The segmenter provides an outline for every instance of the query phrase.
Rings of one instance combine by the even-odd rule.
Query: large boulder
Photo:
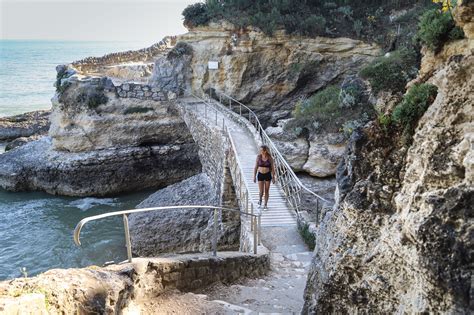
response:
[[[69,68],[65,71],[58,67],[58,73],[66,73],[58,92],[52,99],[53,107],[51,115],[51,125],[49,133],[53,140],[53,145],[56,150],[75,152],[84,152],[103,149],[132,147],[136,146],[147,145],[179,144],[193,141],[192,137],[183,121],[170,102],[144,98],[121,96],[117,93],[117,88],[108,77],[84,77],[75,73],[67,77],[67,71],[73,71]],[[122,84],[122,89],[143,88],[138,84]],[[152,91],[140,92],[138,93],[153,93]]]
[[[266,132],[294,171],[299,172],[305,172],[316,177],[329,177],[335,175],[337,166],[343,156],[347,140],[342,133],[315,133],[308,136],[303,134],[299,136],[290,130],[286,130],[285,126],[290,120],[280,120],[277,127],[267,127]]]
[[[183,210],[176,209],[156,211],[130,215],[130,222],[133,251],[138,255],[151,257],[166,252],[194,252],[210,250],[212,241],[213,217],[213,210],[194,208]],[[139,204],[136,208],[143,208],[174,205],[219,205],[220,198],[215,193],[209,178],[206,174],[202,173],[158,191]],[[224,212],[219,214],[218,245],[220,250],[239,250],[240,220],[239,215],[232,215]]]

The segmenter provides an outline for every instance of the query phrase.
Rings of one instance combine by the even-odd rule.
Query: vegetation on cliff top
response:
[[[433,51],[438,52],[442,47],[444,43],[450,40],[460,39],[464,37],[463,30],[457,26],[455,24],[451,11],[451,6],[447,6],[447,10],[433,9],[428,11],[423,14],[420,20],[418,32],[416,38],[423,44]]]
[[[312,37],[317,36],[340,37],[348,37],[357,38],[368,41],[375,41],[387,48],[410,42],[415,33],[418,16],[427,9],[435,5],[429,0],[410,1],[404,0],[323,0],[316,1],[296,0],[208,0],[202,3],[197,3],[189,6],[183,11],[184,23],[189,27],[206,25],[213,21],[226,20],[239,27],[254,26],[258,27],[267,34],[272,35],[276,29],[285,29],[288,33]]]

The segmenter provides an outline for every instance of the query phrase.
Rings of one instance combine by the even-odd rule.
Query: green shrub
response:
[[[458,26],[455,26],[449,33],[449,39],[452,40],[463,39],[465,36],[463,29]]]
[[[424,83],[422,84],[413,85],[404,96],[402,101],[396,106],[392,114],[392,120],[401,126],[406,134],[411,135],[419,119],[425,112],[429,106],[434,100],[437,94],[437,87],[431,84]]]
[[[463,38],[464,34],[461,29],[455,27],[455,24],[450,12],[442,12],[438,9],[433,9],[424,13],[421,18],[418,27],[417,37],[421,42],[423,44],[433,51],[437,52],[441,49],[444,43],[450,39],[456,39]]]
[[[303,226],[299,228],[300,235],[301,235],[304,241],[311,251],[314,250],[315,246],[315,235],[309,231],[309,225],[307,224],[303,224]]]
[[[349,6],[340,6],[336,11],[341,14],[344,16],[342,17],[352,20],[353,11],[351,7]]]
[[[59,94],[63,94],[71,84],[70,82],[66,82],[64,83],[60,83],[56,85],[56,90]],[[61,81],[62,80],[58,81],[61,82]]]
[[[392,121],[391,116],[389,115],[384,114],[380,114],[377,119],[379,124],[383,130],[387,130],[390,125]]]
[[[65,93],[64,92],[71,84],[70,82],[66,82],[62,83],[62,79],[66,78],[69,76],[67,71],[67,67],[63,66],[58,70],[55,84],[56,90],[59,94]]]
[[[367,113],[363,113],[359,119],[351,120],[346,121],[342,126],[342,131],[344,135],[348,138],[349,138],[353,131],[357,129],[362,127],[370,121],[369,117]]]
[[[312,132],[318,132],[322,128],[331,127],[329,128],[338,130],[339,126],[337,126],[335,121],[340,118],[342,113],[339,100],[340,89],[336,86],[330,86],[319,92],[307,99],[299,101],[296,105],[293,114],[294,120],[291,121],[284,127],[288,130],[295,132],[297,128],[304,128]]]
[[[89,109],[95,109],[99,106],[108,102],[108,97],[104,94],[104,90],[101,86],[99,88],[92,90],[83,91],[79,93],[76,99],[77,102],[85,104]]]
[[[87,105],[90,109],[94,109],[103,104],[107,103],[108,99],[106,95],[101,91],[94,91],[94,92],[90,94],[87,101]]]
[[[363,25],[362,21],[360,20],[355,20],[353,24],[353,28],[358,38],[359,37],[360,37],[362,33]]]
[[[197,3],[190,5],[183,10],[182,14],[184,17],[184,24],[188,26],[193,27],[202,25],[206,25],[210,20],[210,18],[207,4],[203,3]]]
[[[340,88],[336,86],[329,86],[306,100],[298,103],[295,109],[294,114],[295,118],[308,117],[308,116],[319,117],[325,119],[330,117],[336,114],[340,111],[339,104],[339,100]]]
[[[153,108],[147,107],[134,106],[134,107],[127,108],[124,112],[125,115],[132,114],[137,114],[149,112],[149,111],[153,111]]]
[[[397,51],[392,52],[387,56],[379,57],[361,70],[360,75],[369,81],[375,95],[381,91],[404,92],[406,83],[417,75],[417,61],[415,51],[405,48],[403,48]]]
[[[183,42],[179,42],[168,52],[167,59],[169,59],[169,60],[178,58],[187,55],[192,55],[193,51],[192,46],[187,43]]]
[[[361,79],[350,79],[346,78],[346,80],[342,83],[339,98],[340,104],[339,106],[343,108],[351,108],[360,103],[363,102],[364,94],[366,88]]]
[[[319,35],[323,35],[325,30],[326,24],[326,20],[324,17],[317,15],[310,15],[310,16],[305,19],[304,19],[299,28],[300,28],[300,32],[304,35],[309,36]]]

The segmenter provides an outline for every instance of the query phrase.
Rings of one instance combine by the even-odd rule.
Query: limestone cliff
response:
[[[219,24],[210,23],[210,26],[191,29],[188,33],[177,37],[178,42],[183,41],[192,46],[194,54],[191,63],[192,79],[191,84],[193,91],[217,89],[249,105],[259,113],[259,118],[265,121],[274,122],[279,119],[288,116],[298,98],[314,92],[330,84],[341,82],[345,76],[355,73],[362,66],[380,54],[380,47],[348,38],[330,38],[318,37],[314,39],[288,35],[281,31],[270,37],[254,28],[239,30],[232,25],[223,22]],[[219,61],[219,70],[208,70],[207,65],[208,61]]]
[[[473,16],[474,2],[460,4],[455,13],[458,24],[463,26],[467,38],[447,44],[438,55],[425,52],[418,82],[428,81],[438,87],[438,96],[419,121],[409,148],[400,143],[397,135],[390,131],[385,131],[375,123],[352,135],[343,162],[339,165],[337,177],[338,185],[337,206],[324,217],[317,234],[315,253],[305,292],[305,313],[394,313],[468,313],[473,311],[472,290],[474,176],[474,97]]]

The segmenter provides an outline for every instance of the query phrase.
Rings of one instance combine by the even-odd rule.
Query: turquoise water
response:
[[[0,280],[21,276],[20,268],[26,268],[27,274],[31,276],[52,268],[82,267],[90,265],[101,265],[109,261],[123,261],[126,256],[124,241],[123,223],[120,217],[87,224],[83,230],[82,237],[83,247],[76,247],[72,238],[74,226],[84,217],[107,212],[133,208],[150,194],[150,191],[111,198],[69,198],[53,196],[38,192],[24,193],[10,193],[0,189]],[[146,46],[132,42],[81,42],[59,41],[24,41],[0,40],[0,116],[18,114],[33,110],[50,108],[50,100],[54,94],[53,84],[56,74],[55,68],[57,64],[68,63],[89,56],[100,56],[107,53],[142,48]],[[0,143],[0,155],[5,144]]]
[[[138,49],[146,47],[142,42],[109,42],[63,41],[15,40],[0,40],[0,116],[12,115],[39,109],[47,109],[51,107],[50,99],[54,96],[54,83],[56,75],[55,65],[69,63],[90,56],[101,56],[107,53]]]
[[[107,212],[131,209],[153,192],[143,192],[112,198],[72,198],[51,196],[47,194],[38,192],[20,193],[13,193],[0,190],[0,280],[12,278],[21,276],[20,268],[25,268],[29,276],[35,275],[46,270],[53,268],[83,267],[91,265],[102,265],[109,261],[119,262],[126,259],[126,253],[124,237],[123,222],[121,217],[111,218],[91,222],[85,225],[81,234],[81,248],[75,245],[73,239],[73,231],[76,225],[82,218]]]

